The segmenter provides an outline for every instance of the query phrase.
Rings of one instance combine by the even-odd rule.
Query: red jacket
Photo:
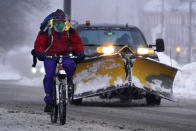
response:
[[[57,32],[53,30],[52,32],[53,38],[53,42],[51,43],[51,41],[52,37],[50,35],[48,38],[48,34],[47,32],[43,33],[42,31],[39,32],[35,42],[34,44],[34,48],[36,53],[40,52],[44,52],[50,44],[53,44],[52,45],[47,52],[45,52],[46,54],[50,56],[59,55],[63,55],[71,51],[72,51],[77,55],[78,52],[80,51],[84,51],[83,46],[82,40],[80,38],[78,34],[75,30],[72,29],[71,33],[69,33],[70,35],[70,41],[68,41],[67,33],[64,31],[65,32],[61,32],[61,36],[59,40],[58,35],[57,37],[58,33]]]

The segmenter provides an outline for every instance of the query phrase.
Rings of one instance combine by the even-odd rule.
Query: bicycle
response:
[[[60,124],[63,125],[66,123],[66,119],[67,113],[66,115],[68,101],[69,99],[69,92],[67,80],[67,75],[64,69],[63,68],[63,63],[62,65],[63,58],[65,58],[76,59],[77,57],[72,55],[66,56],[62,56],[63,55],[59,56],[47,56],[46,58],[48,59],[57,58],[57,63],[56,70],[54,78],[54,83],[52,95],[53,99],[52,106],[52,112],[50,114],[52,123],[56,123],[58,119],[58,113],[59,115]]]

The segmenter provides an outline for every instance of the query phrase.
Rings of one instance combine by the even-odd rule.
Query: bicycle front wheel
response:
[[[66,105],[67,107],[66,100],[66,89],[65,85],[64,85],[60,83],[59,86],[59,100],[60,98],[59,107],[59,114],[60,124],[63,125],[66,123]]]
[[[52,97],[53,97],[52,110],[51,115],[50,113],[51,119],[52,124],[53,123],[56,123],[58,118],[58,105],[56,103],[56,90],[57,89],[53,88]],[[54,86],[55,88],[55,84],[54,82]]]

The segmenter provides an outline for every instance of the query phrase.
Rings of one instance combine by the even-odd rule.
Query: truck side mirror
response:
[[[165,49],[164,44],[164,40],[162,39],[156,39],[156,51],[159,52],[164,52]]]

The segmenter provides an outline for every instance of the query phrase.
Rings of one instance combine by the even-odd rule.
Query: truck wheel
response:
[[[73,98],[74,96],[74,84],[72,83],[69,88],[69,92],[68,90],[69,94],[68,95],[68,100],[70,104],[75,105],[81,105],[82,103],[82,98],[74,100]]]
[[[161,101],[161,97],[151,94],[147,93],[149,94],[146,94],[146,101],[147,105],[160,105]]]
[[[81,105],[82,103],[82,98],[74,100],[72,98],[71,103],[71,104],[76,105]]]
[[[81,105],[82,103],[82,98],[74,100],[73,98],[73,94],[70,94],[69,99],[69,103],[73,105]]]

